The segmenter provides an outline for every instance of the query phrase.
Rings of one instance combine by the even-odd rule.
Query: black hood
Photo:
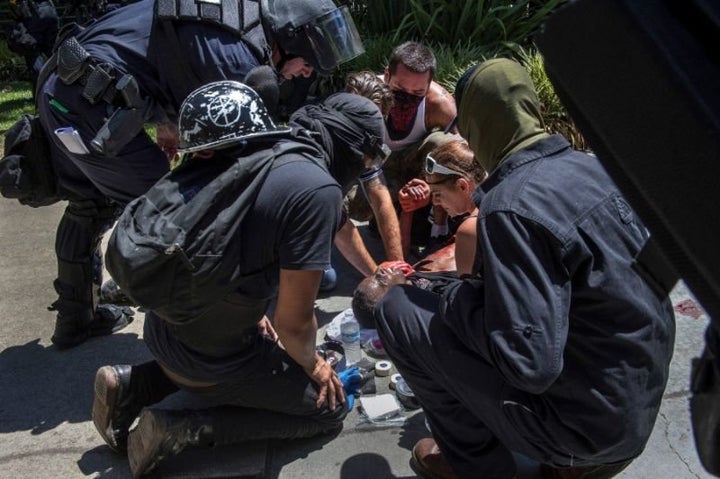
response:
[[[385,125],[380,110],[371,100],[358,95],[343,92],[331,95],[319,104],[307,105],[297,110],[290,118],[290,127],[306,130],[327,154],[329,171],[346,193],[365,168],[364,155],[366,153],[372,156],[379,154],[382,150]]]

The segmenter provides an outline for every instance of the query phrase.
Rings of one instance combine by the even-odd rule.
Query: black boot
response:
[[[143,407],[157,403],[178,390],[177,386],[170,381],[155,360],[136,366],[123,365],[105,366],[98,369],[95,379],[92,412],[93,423],[101,436],[111,449],[119,453],[125,453],[127,449],[127,440],[130,426],[137,417]]]
[[[142,409],[143,405],[138,403],[130,390],[131,365],[116,365],[114,366],[102,366],[96,373],[94,385],[94,397],[91,416],[96,429],[110,448],[119,453],[124,453],[127,448],[127,439],[129,427]]]
[[[57,311],[54,333],[50,340],[59,349],[68,349],[79,345],[90,337],[108,335],[127,327],[134,319],[135,312],[129,307],[106,304],[98,305],[96,311],[91,310],[92,306],[87,304],[60,298],[48,309]]]
[[[50,309],[58,312],[55,328],[51,341],[61,350],[79,345],[89,337],[110,334],[132,323],[132,311],[109,304],[97,309],[102,277],[102,258],[101,243],[102,237],[117,216],[117,208],[103,200],[70,200],[58,227],[55,246],[58,264],[58,276],[54,283],[58,298]]]
[[[57,311],[54,333],[51,339],[52,343],[59,349],[66,349],[77,346],[86,340],[90,335],[90,325],[94,318],[93,310],[86,304],[61,298],[60,298],[48,309],[52,311]]]
[[[321,434],[338,434],[342,428],[342,422],[348,412],[345,406],[340,406],[334,411],[318,411],[318,415],[313,417],[296,416],[267,410],[229,406],[219,406],[210,409],[174,411],[145,408],[142,412],[137,427],[130,432],[128,439],[128,456],[132,474],[136,478],[152,470],[164,458],[171,454],[177,454],[188,446],[203,446],[237,444],[241,442],[271,439],[291,439],[312,437]]]
[[[212,445],[212,418],[208,415],[193,411],[178,411],[144,408],[141,413],[137,427],[130,432],[128,439],[128,457],[132,476],[137,478],[153,470],[168,455],[180,453],[187,446]]]

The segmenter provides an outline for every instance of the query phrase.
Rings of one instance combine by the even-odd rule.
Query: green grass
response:
[[[3,151],[4,143],[4,134],[17,120],[23,113],[33,113],[34,109],[32,98],[31,86],[29,82],[0,82],[0,152]],[[146,129],[150,136],[155,140],[155,128],[149,125]]]
[[[35,110],[32,101],[32,96],[31,87],[29,82],[4,82],[0,84],[0,133],[4,133],[24,113],[31,113]]]

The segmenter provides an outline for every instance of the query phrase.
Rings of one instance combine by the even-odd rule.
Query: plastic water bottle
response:
[[[343,346],[345,352],[346,366],[349,366],[356,363],[361,360],[362,357],[360,341],[360,329],[359,324],[350,308],[344,312],[340,325],[340,329]]]

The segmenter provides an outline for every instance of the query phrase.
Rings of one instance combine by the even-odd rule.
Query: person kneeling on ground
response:
[[[615,476],[643,451],[655,423],[668,377],[675,332],[674,316],[668,295],[646,271],[640,252],[653,245],[647,230],[595,157],[574,151],[564,137],[545,133],[538,99],[530,77],[518,62],[497,58],[477,65],[462,76],[455,91],[458,108],[458,128],[490,176],[479,186],[483,193],[479,206],[477,254],[481,267],[478,277],[466,278],[447,287],[441,296],[405,284],[391,287],[373,311],[383,346],[425,410],[433,437],[420,440],[413,449],[411,466],[422,478],[511,478],[517,473],[512,451],[538,462],[544,478],[602,479]]]
[[[458,276],[472,274],[478,270],[474,262],[476,245],[476,221],[478,209],[474,202],[472,195],[477,186],[486,178],[487,174],[477,161],[466,140],[458,139],[445,142],[428,153],[425,160],[425,180],[413,179],[404,186],[398,194],[401,207],[401,236],[404,250],[409,250],[411,243],[412,218],[414,211],[433,202],[433,207],[441,207],[449,216],[449,232],[451,236],[445,244],[450,245],[454,244],[454,254]]]
[[[359,177],[357,183],[351,187],[344,199],[345,207],[350,218],[359,221],[365,221],[374,220],[385,249],[385,258],[389,261],[400,261],[404,259],[401,244],[399,222],[381,165],[375,165],[363,172]],[[393,95],[391,90],[377,75],[370,71],[350,72],[346,77],[345,91],[364,96],[372,100],[379,108],[384,119],[386,118],[393,103]]]
[[[340,431],[347,410],[341,382],[332,367],[315,352],[317,326],[313,307],[323,269],[329,267],[333,238],[343,225],[342,206],[343,191],[379,152],[384,128],[381,113],[369,99],[345,93],[332,95],[319,105],[302,106],[290,119],[292,131],[275,128],[254,92],[238,82],[217,82],[198,89],[184,101],[194,108],[180,108],[180,138],[199,138],[199,144],[184,146],[196,156],[185,161],[219,161],[243,157],[259,148],[271,148],[281,142],[300,145],[276,158],[239,230],[238,239],[243,245],[243,257],[229,257],[225,260],[240,263],[246,271],[255,271],[232,293],[191,322],[175,322],[152,311],[147,311],[143,337],[156,360],[136,366],[122,365],[100,367],[96,375],[92,418],[99,433],[114,451],[127,452],[133,476],[138,477],[152,470],[165,456],[179,452],[186,446],[216,445],[272,438],[299,438]],[[181,388],[211,405],[206,410],[172,411],[149,407]],[[252,122],[265,117],[265,125],[210,125],[214,106],[220,105]],[[277,295],[273,326],[265,314],[273,296]],[[128,429],[139,413],[138,425],[132,431]],[[183,125],[206,126],[183,131]],[[254,97],[252,105],[242,103]]]

